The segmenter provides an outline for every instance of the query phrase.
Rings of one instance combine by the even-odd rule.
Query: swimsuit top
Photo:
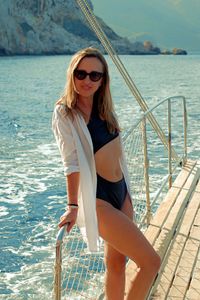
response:
[[[89,123],[87,125],[88,129],[90,133],[93,145],[94,153],[95,153],[106,144],[108,143],[117,137],[119,134],[117,130],[113,133],[110,133],[107,126],[107,122],[106,121],[101,119],[99,115],[97,105],[93,105],[93,106]]]

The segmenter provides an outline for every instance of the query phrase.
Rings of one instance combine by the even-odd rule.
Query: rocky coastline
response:
[[[81,48],[89,46],[97,47],[104,51],[98,39],[89,26],[78,6],[74,0],[28,0],[1,0],[0,5],[0,56],[21,55],[39,55],[72,54]],[[121,37],[114,32],[102,19],[97,18],[102,27],[118,54],[142,55],[173,54],[188,54],[185,50],[180,49],[162,52],[158,47],[153,46],[151,42],[132,42],[125,38]],[[92,3],[88,1],[91,6],[92,8]]]

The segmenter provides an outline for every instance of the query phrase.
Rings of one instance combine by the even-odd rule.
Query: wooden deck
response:
[[[148,298],[150,300],[174,299],[200,300],[200,180],[200,162],[187,161],[174,182],[165,199],[161,204],[146,231],[145,235],[150,242],[162,258],[162,265],[158,276],[153,285]],[[127,267],[127,289],[134,271],[136,273],[136,267],[134,263],[130,262]]]

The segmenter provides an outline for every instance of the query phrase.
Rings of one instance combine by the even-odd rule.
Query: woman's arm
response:
[[[59,227],[61,227],[67,223],[69,223],[68,230],[69,232],[75,223],[77,218],[78,208],[76,205],[78,204],[78,199],[79,177],[79,166],[76,147],[70,124],[70,119],[66,116],[65,107],[62,105],[56,105],[53,113],[52,120],[52,127],[56,140],[58,146],[60,151],[63,164],[64,168],[64,173],[66,176],[66,182],[68,198],[68,204],[66,212],[61,216],[60,220]],[[75,206],[69,206],[69,204],[75,204]]]
[[[67,231],[69,232],[72,228],[76,222],[78,210],[78,200],[78,193],[80,177],[80,173],[79,172],[75,172],[68,175],[66,176],[66,180],[68,199],[68,203],[66,212],[61,216],[60,220],[59,227],[61,227],[67,223],[68,223]],[[70,206],[73,205],[74,203],[74,206]]]
[[[68,204],[78,204],[78,192],[79,184],[80,174],[79,172],[75,172],[68,175],[66,177],[67,190],[68,198]]]
[[[56,106],[53,113],[52,120],[52,127],[55,137],[61,156],[64,168],[64,172],[65,176],[75,172],[79,172],[79,165],[76,146],[74,138],[72,133],[71,126],[73,126],[69,117],[66,117],[65,109],[63,105],[56,105]]]

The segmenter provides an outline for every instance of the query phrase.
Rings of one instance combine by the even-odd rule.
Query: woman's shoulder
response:
[[[69,113],[66,105],[62,103],[56,103],[54,109],[54,113],[53,111],[54,116],[59,117],[57,118],[68,119]]]
[[[54,118],[61,119],[66,122],[68,121],[74,123],[74,121],[78,116],[79,115],[77,111],[75,109],[71,110],[69,110],[65,104],[57,102],[54,108],[54,113],[53,111]]]
[[[55,112],[62,113],[67,112],[67,108],[65,104],[57,102],[55,105],[54,110]]]

